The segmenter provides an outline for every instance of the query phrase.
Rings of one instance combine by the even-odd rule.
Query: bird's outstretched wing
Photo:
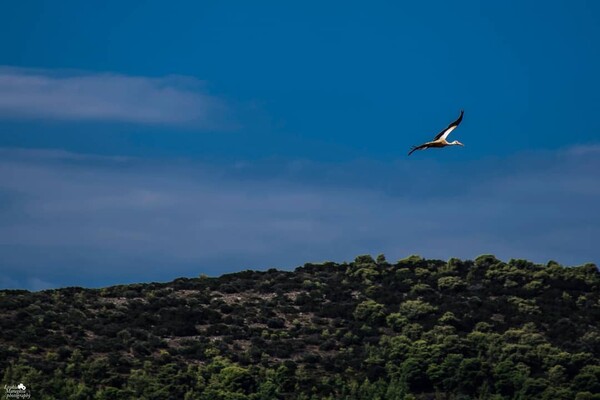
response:
[[[446,128],[436,135],[433,141],[440,139],[445,140],[448,136],[461,122],[463,117],[464,112],[465,111],[461,110],[460,115],[457,120],[453,122]]]
[[[429,147],[430,143],[428,142],[423,144],[422,144],[418,146],[413,146],[408,154],[410,156],[414,151],[419,150],[426,149]]]

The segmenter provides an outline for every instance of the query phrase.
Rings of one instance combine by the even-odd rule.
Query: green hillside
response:
[[[216,277],[183,278],[167,283],[134,284],[97,289],[71,288],[38,292],[0,290],[0,393],[6,385],[25,384],[35,399],[383,399],[600,399],[600,273],[594,264],[565,268],[553,262],[541,266],[521,259],[502,262],[489,255],[473,260],[426,260],[415,256],[390,264],[382,257],[359,256],[350,264],[308,264],[291,272],[272,269],[264,272],[248,271]]]

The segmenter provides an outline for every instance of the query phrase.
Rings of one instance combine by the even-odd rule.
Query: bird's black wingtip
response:
[[[460,124],[460,123],[462,120],[464,112],[465,111],[461,109],[460,114],[456,121],[455,121],[450,125],[456,125]]]

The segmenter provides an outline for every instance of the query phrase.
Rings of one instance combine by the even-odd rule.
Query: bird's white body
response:
[[[408,154],[411,155],[414,151],[419,150],[431,148],[440,148],[448,146],[453,146],[455,145],[464,146],[462,143],[456,140],[452,142],[448,142],[446,139],[451,132],[459,125],[462,119],[464,112],[461,110],[460,116],[457,120],[453,122],[445,129],[439,133],[432,141],[422,144],[418,146],[414,146]]]

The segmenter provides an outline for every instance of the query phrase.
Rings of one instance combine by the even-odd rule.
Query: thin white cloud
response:
[[[56,288],[57,286],[56,284],[49,282],[43,280],[35,277],[33,277],[28,279],[27,283],[28,283],[27,287],[31,290],[34,291],[38,291],[48,289]]]
[[[540,263],[552,259],[568,265],[599,260],[600,252],[594,240],[600,235],[598,158],[592,155],[574,155],[570,150],[537,154],[528,165],[526,155],[491,161],[479,160],[477,175],[472,164],[448,169],[432,164],[386,165],[387,173],[380,164],[361,163],[342,168],[303,162],[288,172],[284,165],[256,169],[259,173],[240,172],[239,164],[224,166],[91,156],[57,151],[3,150],[0,159],[0,263],[11,281],[27,287],[43,287],[30,279],[66,285],[83,285],[171,279],[177,276],[193,276],[203,272],[218,274],[245,268],[268,267],[293,267],[306,261],[347,260],[361,253],[384,253],[392,260],[416,253],[432,258],[471,257],[491,252],[502,258],[527,258]],[[344,179],[358,170],[353,179]]]
[[[576,155],[574,156],[583,155],[589,155],[591,154],[600,155],[600,144],[590,144],[586,145],[579,145],[571,147],[566,151],[570,155]]]
[[[117,74],[38,70],[4,67],[0,67],[0,117],[16,119],[45,119],[75,121],[111,121],[144,124],[185,125],[214,129],[223,126],[226,109],[223,101],[207,93],[202,82],[193,78],[173,76],[161,77],[126,76]]]

